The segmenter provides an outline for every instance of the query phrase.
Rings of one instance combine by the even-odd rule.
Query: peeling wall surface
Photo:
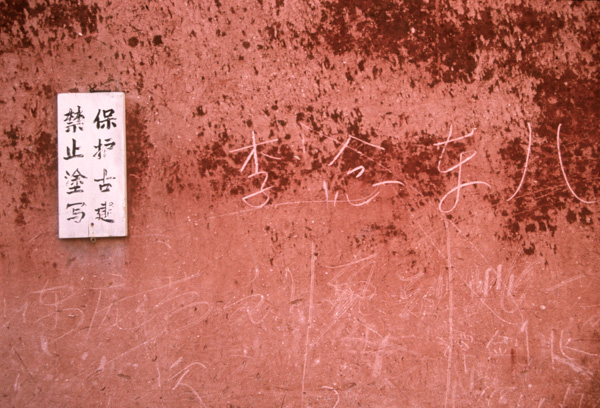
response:
[[[0,406],[5,407],[464,407],[598,407],[600,399],[600,91],[600,3],[596,1],[458,0],[272,0],[108,1],[1,0],[0,11]],[[58,184],[65,181],[57,169],[57,93],[93,90],[124,91],[126,105],[129,236],[124,238],[58,240]]]

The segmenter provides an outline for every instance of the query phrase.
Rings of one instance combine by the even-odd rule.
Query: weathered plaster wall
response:
[[[467,0],[393,1],[334,0],[326,2],[285,0],[211,1],[21,1],[0,1],[0,298],[0,406],[415,407],[432,406],[595,407],[600,399],[600,296],[598,235],[600,80],[598,72],[600,23],[598,1],[537,1],[475,2]],[[57,231],[56,93],[119,90],[126,93],[130,236],[124,239],[58,240]],[[474,130],[471,137],[445,144],[451,128],[455,139]],[[476,181],[484,184],[463,186],[455,208],[457,185]],[[254,131],[258,148],[248,159]],[[445,172],[475,152],[475,156],[450,172]]]

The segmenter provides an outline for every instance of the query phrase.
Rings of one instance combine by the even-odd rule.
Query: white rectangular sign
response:
[[[125,94],[120,92],[99,92],[97,93],[65,93],[57,95],[58,145],[58,196],[59,238],[87,238],[127,236],[127,228],[126,138],[125,133]]]

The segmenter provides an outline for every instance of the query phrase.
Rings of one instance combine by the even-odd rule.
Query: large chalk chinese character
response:
[[[252,131],[252,144],[248,146],[232,150],[228,153],[234,153],[246,150],[251,150],[240,170],[241,174],[252,159],[254,163],[254,171],[247,178],[252,178],[257,176],[264,177],[261,183],[261,187],[258,191],[243,197],[242,200],[248,205],[255,208],[262,208],[269,202],[270,198],[267,192],[273,187],[266,187],[268,179],[268,173],[259,169],[258,154],[258,146],[264,145],[277,142],[278,140],[274,139],[264,142],[256,143],[256,135],[254,131]],[[259,204],[254,204],[249,201],[250,199],[261,195],[265,197],[263,201]],[[266,157],[275,160],[280,160],[280,158],[275,157],[262,153],[260,154]]]
[[[401,182],[396,180],[386,180],[372,184],[372,186],[377,188],[368,196],[358,199],[351,199],[346,192],[345,194],[348,204],[357,207],[362,206],[367,204],[374,200],[380,193],[379,187],[385,185],[405,185]],[[383,147],[367,142],[359,138],[352,136],[348,136],[348,137],[341,147],[339,151],[328,165],[331,166],[341,157],[346,149],[350,149],[360,155],[373,162],[375,161],[360,151],[350,147],[350,141],[355,140],[363,144],[382,151],[386,151]],[[355,177],[358,178],[362,176],[366,169],[362,164],[356,167],[347,171],[346,175],[350,175],[357,173]],[[329,203],[329,192],[327,187],[327,183],[323,180],[323,186],[325,193],[327,203]],[[336,205],[338,193],[337,191],[333,201],[334,206]]]
[[[578,196],[573,189],[568,179],[563,163],[560,145],[560,134],[561,124],[559,124],[557,131],[557,152],[561,171],[566,185],[569,190],[574,197],[581,202],[588,204],[594,203],[598,200],[586,200]],[[527,171],[531,150],[532,144],[532,133],[531,124],[528,122],[529,138],[528,145],[528,149],[523,173],[519,184],[517,188],[511,197],[506,200],[509,201],[513,199],[517,194],[520,190],[524,182]]]
[[[440,173],[445,174],[458,169],[458,179],[457,186],[448,191],[439,202],[438,208],[442,213],[446,214],[451,212],[455,209],[459,202],[461,189],[468,186],[480,184],[486,185],[488,188],[492,188],[489,184],[481,181],[466,182],[462,183],[462,166],[475,157],[477,153],[476,151],[472,152],[467,156],[465,152],[461,152],[459,158],[459,163],[444,170],[440,169],[441,162],[446,151],[447,145],[473,136],[475,129],[474,129],[468,134],[451,140],[452,134],[452,127],[451,125],[447,140],[443,142],[436,143],[435,146],[443,146],[438,162],[437,168]],[[448,197],[455,192],[455,199],[454,203],[450,209],[446,210],[443,209],[443,204]]]

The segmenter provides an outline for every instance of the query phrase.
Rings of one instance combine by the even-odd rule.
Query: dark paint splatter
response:
[[[535,247],[534,243],[530,243],[529,246],[523,246],[523,252],[527,255],[533,255],[535,252]]]
[[[57,163],[56,150],[57,138],[55,134],[51,134],[43,130],[34,142],[35,147],[36,159],[38,163],[43,165],[46,171],[46,176],[53,176],[57,171]]]
[[[131,194],[139,194],[144,190],[148,174],[149,152],[154,146],[149,140],[149,136],[146,129],[144,114],[140,106],[136,104],[132,106],[127,106],[126,120],[127,136],[126,140],[128,183],[128,189]]]
[[[18,212],[16,217],[15,220],[15,224],[20,227],[24,226],[27,224],[25,220],[24,216],[22,212]]]
[[[127,42],[129,46],[134,47],[136,47],[139,43],[139,41],[137,37],[133,36],[134,37],[130,37]]]
[[[577,219],[576,213],[569,209],[566,216],[566,219],[569,223],[570,224],[574,223]]]
[[[435,78],[434,82],[472,81],[477,62],[475,55],[476,49],[485,48],[487,43],[496,40],[500,30],[495,26],[489,11],[483,11],[478,19],[459,14],[444,5],[444,10],[436,9],[436,2],[413,1],[400,3],[389,0],[384,0],[375,2],[367,0],[339,0],[325,3],[320,26],[315,31],[337,55],[355,51],[364,56],[395,57],[402,63],[423,63]],[[408,57],[403,56],[402,50],[405,50]]]
[[[99,14],[100,9],[97,4],[88,5],[75,0],[68,0],[51,3],[47,1],[32,7],[27,0],[17,0],[0,3],[0,32],[8,34],[13,46],[19,48],[33,47],[32,37],[37,37],[39,33],[35,26],[43,30],[54,33],[55,38],[49,41],[56,40],[59,31],[66,31],[67,35],[72,38],[77,37],[79,32],[83,35],[90,33],[96,33],[98,30],[97,23],[103,19]],[[13,35],[15,28],[17,35]]]
[[[162,35],[155,35],[153,38],[152,42],[154,46],[158,46],[163,45]]]

